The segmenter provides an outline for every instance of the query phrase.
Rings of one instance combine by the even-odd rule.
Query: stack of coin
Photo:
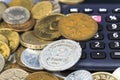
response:
[[[28,9],[25,8],[20,6],[13,6],[15,7],[10,7],[6,9],[3,13],[3,20],[9,25],[7,26],[14,30],[18,32],[21,32],[29,30],[34,26],[35,22],[35,21],[32,17],[31,19],[31,15]]]

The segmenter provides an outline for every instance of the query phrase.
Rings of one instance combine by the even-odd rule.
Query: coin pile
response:
[[[84,41],[90,39],[96,34],[98,30],[98,26],[96,22],[89,16],[87,14],[79,13],[73,13],[65,15],[60,13],[61,11],[60,5],[58,1],[59,0],[46,0],[38,2],[35,4],[33,4],[32,0],[10,0],[12,1],[8,4],[4,3],[5,2],[0,2],[0,21],[1,19],[0,26],[0,76],[0,80],[81,80],[79,79],[86,80],[117,80],[112,74],[105,72],[93,73],[92,75],[89,71],[83,70],[79,70],[72,73],[65,77],[60,76],[62,75],[51,73],[54,72],[58,72],[66,70],[70,68],[76,64],[80,59],[82,54],[82,49],[79,43],[79,41]],[[76,0],[72,2],[72,0],[71,1],[70,3],[77,3],[81,1],[82,0]],[[114,76],[118,76],[118,70],[114,72]],[[61,0],[61,2],[65,2],[63,1]],[[68,2],[70,1],[65,0]]]

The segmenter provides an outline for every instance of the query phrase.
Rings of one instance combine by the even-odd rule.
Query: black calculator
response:
[[[119,67],[120,67],[120,4],[107,4],[101,3],[103,4],[81,4],[71,5],[63,4],[61,5],[62,9],[62,13],[64,14],[75,13],[84,13],[89,15],[98,23],[99,29],[95,36],[89,40],[88,41],[80,42],[80,44],[83,50],[82,53],[82,57],[78,63],[76,65],[69,69],[70,70],[77,70],[82,69],[94,71],[101,71],[99,70],[110,71],[114,70]],[[88,25],[90,25],[89,23]]]

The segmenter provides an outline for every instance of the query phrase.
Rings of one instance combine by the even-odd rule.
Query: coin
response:
[[[74,72],[73,72],[66,77],[65,78],[64,80],[93,80],[92,74],[88,71],[84,70],[79,70]]]
[[[44,48],[40,56],[40,60],[39,58],[40,63],[43,67],[44,68],[50,71],[62,71],[70,68],[78,62],[78,61],[81,57],[81,45],[80,47],[79,43],[75,42],[76,41],[65,39],[61,39],[63,40],[59,40],[54,42],[50,44],[46,47]]]
[[[37,2],[39,3],[35,4],[31,11],[31,12],[33,16],[33,18],[38,19],[40,19],[47,15],[51,14],[52,13],[53,7],[52,3],[49,1],[44,1],[40,2]]]
[[[119,80],[120,80],[120,67],[118,67],[118,68],[114,70],[113,75]]]
[[[16,32],[10,29],[6,28],[1,28],[0,30],[0,34],[4,35],[8,40],[9,44],[8,44],[11,50],[11,53],[13,53],[17,48],[19,44],[19,34]]]
[[[10,8],[12,6],[21,6],[27,8],[29,10],[31,10],[33,6],[33,4],[32,0],[11,0],[11,2],[9,4]]]
[[[97,72],[92,74],[94,79],[95,80],[119,80],[116,78],[111,74],[107,72]]]
[[[66,77],[62,75],[61,72],[53,72],[54,75],[60,80],[64,80],[65,78]]]
[[[14,30],[18,32],[22,32],[30,30],[32,27],[33,29],[33,25],[34,26],[36,21],[32,18],[30,20],[22,24],[8,24],[9,27]]]
[[[2,71],[5,65],[5,61],[3,56],[0,54],[0,73]]]
[[[27,77],[26,76],[30,75],[25,71],[21,69],[13,68],[11,69],[9,69],[1,73],[0,78],[0,80],[23,80]]]
[[[0,29],[3,28],[9,28],[7,23],[3,21],[4,22],[0,22]]]
[[[40,64],[39,61],[39,55],[41,54],[41,50],[35,50],[27,48],[27,49],[24,50],[21,55],[21,62],[27,67],[34,70],[43,70],[43,68]]]
[[[85,0],[58,0],[61,2],[67,4],[76,4],[81,3]]]
[[[1,22],[3,11],[4,13],[5,9],[7,9],[7,5],[3,2],[0,1],[0,20]]]
[[[57,77],[47,72],[41,72],[43,71],[39,72],[35,72],[29,75],[24,79],[26,80],[59,80]]]
[[[51,1],[51,2],[53,6],[53,11],[51,12],[56,13],[60,13],[61,11],[61,7],[58,1],[59,0],[48,0]]]
[[[96,22],[89,16],[85,14],[81,13],[74,13],[70,14],[60,19],[60,20],[58,24],[59,30],[63,37],[64,36],[66,38],[68,38],[74,40],[81,41],[82,40],[86,40],[91,38],[96,34],[98,30],[98,26]]]
[[[26,8],[19,6],[13,6],[15,7],[10,7],[5,10],[3,14],[3,18],[6,23],[11,24],[22,24],[26,22],[30,19],[30,13]]]
[[[34,31],[34,33],[38,38],[46,40],[53,40],[59,38],[61,35],[58,30],[58,21],[65,15],[59,14],[55,14],[47,16],[40,20],[39,20],[35,26]]]
[[[4,35],[0,34],[0,41],[5,42],[7,44],[8,44],[8,40]]]
[[[0,42],[0,55],[1,53],[6,60],[9,58],[10,54],[10,49],[6,43],[1,41]]]
[[[42,49],[47,45],[53,41],[47,41],[40,39],[35,36],[34,37],[33,31],[28,31],[24,33],[21,35],[21,41],[20,41],[23,46],[33,49]]]

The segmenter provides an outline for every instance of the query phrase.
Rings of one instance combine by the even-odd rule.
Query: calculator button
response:
[[[70,11],[70,13],[78,13],[79,12],[78,8],[71,8]]]
[[[111,15],[106,17],[106,22],[114,23],[118,23],[120,20],[118,16],[114,15],[114,16]]]
[[[85,8],[83,12],[86,13],[93,13],[95,11],[93,9],[89,8]]]
[[[105,8],[99,8],[98,12],[101,13],[107,13],[109,11]]]
[[[116,32],[108,34],[108,38],[111,40],[120,40],[120,33]]]
[[[98,30],[101,31],[103,30],[103,25],[99,23],[98,24],[98,28],[99,26]]]
[[[95,21],[99,23],[102,22],[102,17],[98,15],[93,15],[92,17]]]
[[[109,43],[109,47],[112,49],[120,49],[120,42],[114,41],[116,42],[113,42]]]
[[[84,49],[86,48],[86,43],[84,42],[80,42],[80,44],[83,50]]]
[[[91,58],[96,59],[105,59],[106,57],[106,53],[104,52],[91,52]]]
[[[93,40],[103,40],[104,39],[104,35],[101,33],[97,33],[93,38]]]
[[[119,31],[120,29],[120,24],[108,24],[107,27],[108,30],[111,31]]]
[[[113,10],[113,13],[120,13],[120,8],[117,8]]]
[[[120,59],[120,52],[111,52],[110,54],[112,59]]]
[[[92,49],[104,49],[105,47],[105,43],[96,41],[97,42],[94,42],[90,43],[91,50]]]
[[[82,52],[81,60],[82,59],[86,59],[87,57],[87,53],[86,52]]]

